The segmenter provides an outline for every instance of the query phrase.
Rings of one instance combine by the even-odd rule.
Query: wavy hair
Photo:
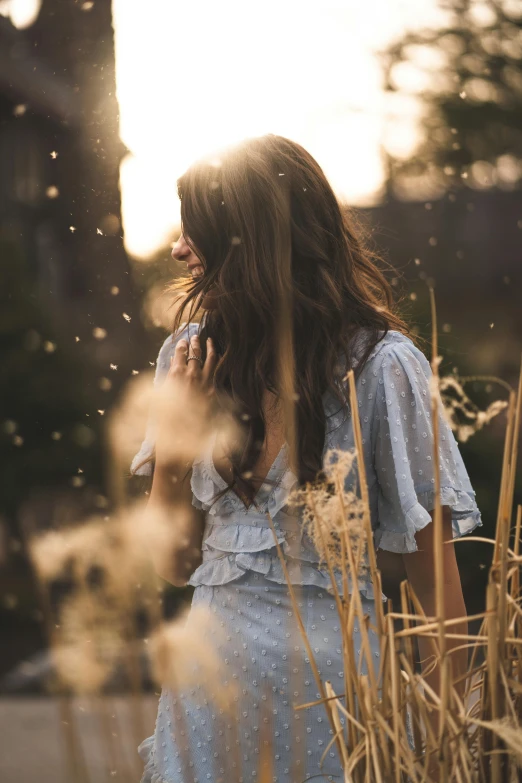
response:
[[[391,289],[378,265],[380,261],[357,228],[353,214],[341,206],[319,164],[301,145],[273,134],[247,140],[223,152],[218,158],[199,160],[178,179],[183,235],[206,269],[202,279],[180,281],[186,293],[174,319],[174,333],[179,329],[185,310],[190,307],[189,321],[197,318],[205,302],[209,302],[200,336],[204,353],[206,336],[212,336],[219,358],[214,378],[217,399],[230,400],[245,435],[243,447],[231,455],[234,486],[253,500],[255,493],[249,481],[265,439],[265,421],[261,404],[264,386],[282,400],[287,437],[299,483],[313,482],[321,471],[327,422],[322,399],[327,389],[332,390],[343,408],[349,408],[347,385],[342,383],[347,370],[355,364],[354,340],[364,330],[364,349],[356,364],[361,367],[377,343],[392,328],[406,333],[406,326],[394,311]]]

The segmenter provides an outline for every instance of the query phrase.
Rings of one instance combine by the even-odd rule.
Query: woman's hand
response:
[[[206,361],[202,362],[202,353],[199,336],[195,335],[190,338],[190,346],[186,339],[180,340],[177,345],[171,363],[167,378],[175,379],[177,383],[184,384],[189,391],[212,395],[214,390],[213,383],[213,377],[217,361],[217,357],[212,340],[208,338],[206,342]]]
[[[192,336],[189,347],[187,340],[180,340],[176,347],[166,379],[157,392],[156,419],[157,432],[156,445],[156,462],[155,469],[162,468],[172,469],[188,465],[200,451],[208,437],[211,421],[211,399],[214,390],[213,377],[217,361],[217,356],[211,340],[207,340],[207,355],[203,366],[201,366],[201,348],[198,336]]]

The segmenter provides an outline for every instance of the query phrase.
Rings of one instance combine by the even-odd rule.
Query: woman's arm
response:
[[[192,573],[201,564],[202,558],[201,547],[205,521],[205,513],[192,505],[192,492],[190,484],[191,471],[187,475],[187,467],[180,462],[175,464],[171,461],[168,466],[156,465],[153,475],[152,487],[146,509],[152,516],[152,524],[157,524],[165,530],[169,530],[165,549],[162,545],[153,548],[152,557],[155,570],[165,580],[178,587],[185,586]],[[164,537],[159,536],[157,541],[162,542]]]
[[[415,534],[418,551],[402,555],[407,577],[417,596],[426,615],[433,618],[436,614],[434,551],[433,535],[434,531],[434,524],[429,524]],[[464,634],[468,633],[467,615],[459,572],[453,543],[444,543],[443,549],[444,567],[444,608],[446,620],[463,618],[463,622],[451,626],[451,633]],[[460,679],[466,673],[468,665],[468,656],[466,648],[451,652],[455,648],[463,645],[463,641],[458,639],[446,639],[446,651],[451,657],[453,680]],[[423,672],[433,661],[433,652],[432,639],[422,636],[418,638],[419,652]],[[453,542],[451,511],[448,507],[443,507],[443,538],[445,542]],[[437,665],[433,672],[425,677],[428,684],[438,695],[440,692],[440,667]],[[464,693],[464,680],[455,687],[461,699]],[[437,723],[436,713],[432,713],[435,727]]]
[[[190,576],[202,561],[201,548],[205,522],[205,512],[194,507],[192,503],[191,475],[190,464],[195,455],[208,411],[208,398],[212,385],[212,378],[216,362],[216,356],[212,342],[208,342],[206,359],[202,368],[199,361],[188,360],[188,341],[179,340],[158,400],[158,434],[156,442],[156,460],[147,511],[152,514],[152,523],[156,522],[161,533],[157,538],[160,544],[152,554],[155,570],[166,580],[177,586],[184,586]],[[193,335],[190,341],[192,355],[201,358],[201,351],[198,335]]]

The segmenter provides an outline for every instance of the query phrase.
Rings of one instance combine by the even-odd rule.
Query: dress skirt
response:
[[[216,586],[200,585],[194,589],[192,607],[205,606],[216,620],[215,628],[209,627],[208,642],[218,657],[220,674],[212,685],[191,676],[191,685],[176,692],[166,689],[162,690],[154,735],[141,744],[139,751],[145,763],[142,783],[225,783],[261,780],[261,765],[268,759],[271,781],[294,783],[312,778],[343,780],[336,743],[332,744],[333,732],[323,703],[297,710],[298,705],[316,702],[320,695],[296,619],[287,585],[270,581],[261,574],[249,570],[237,580]],[[344,693],[344,679],[340,621],[333,595],[323,588],[312,585],[294,585],[298,606],[322,681],[330,680],[335,693]],[[234,689],[229,708],[224,709],[214,695],[231,684]],[[375,625],[375,603],[361,594],[363,611]],[[356,662],[362,654],[359,630],[356,623],[353,639]],[[377,675],[379,667],[379,652],[376,636],[369,632]],[[360,672],[367,674],[366,662],[363,658]]]

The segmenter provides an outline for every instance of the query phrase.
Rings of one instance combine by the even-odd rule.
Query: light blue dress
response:
[[[247,509],[231,490],[212,505],[213,497],[226,486],[211,461],[212,446],[194,462],[192,476],[193,504],[206,512],[202,562],[188,582],[195,587],[192,604],[208,607],[225,633],[214,646],[222,663],[222,683],[234,680],[239,689],[232,715],[222,712],[204,684],[175,693],[165,688],[161,694],[155,733],[139,747],[145,766],[142,783],[198,783],[234,780],[243,783],[260,779],[259,762],[264,744],[269,743],[274,783],[292,783],[321,775],[333,780],[343,780],[337,749],[329,746],[333,734],[323,704],[296,711],[298,705],[316,701],[320,696],[297,624],[266,512],[270,511],[293,583],[296,587],[300,611],[322,680],[329,680],[337,694],[344,691],[340,624],[327,572],[307,535],[301,529],[298,517],[289,513],[287,498],[297,479],[288,466],[286,444],[273,463],[268,476],[276,485],[263,484],[256,497],[257,506]],[[370,500],[375,547],[398,553],[416,552],[415,533],[432,521],[428,512],[434,508],[433,432],[429,389],[430,365],[421,351],[406,337],[392,330],[377,344],[361,371],[356,384]],[[472,488],[454,436],[442,417],[440,423],[441,502],[451,508],[454,537],[462,536],[482,524]],[[354,449],[352,417],[329,390],[322,398],[328,421],[323,457],[330,448]],[[198,332],[199,325],[190,323],[165,341],[158,358],[155,383],[162,383],[177,341]],[[369,575],[360,577],[358,585],[365,612],[375,624],[374,591]],[[141,449],[131,464],[131,472],[146,473],[151,467],[135,468],[154,448],[154,431],[150,425]],[[377,638],[371,637],[376,674],[379,667]],[[360,652],[360,635],[357,628],[353,640],[356,657]],[[365,332],[360,331],[358,351],[364,346]],[[335,576],[342,593],[341,574]],[[348,491],[353,478],[347,477]]]

